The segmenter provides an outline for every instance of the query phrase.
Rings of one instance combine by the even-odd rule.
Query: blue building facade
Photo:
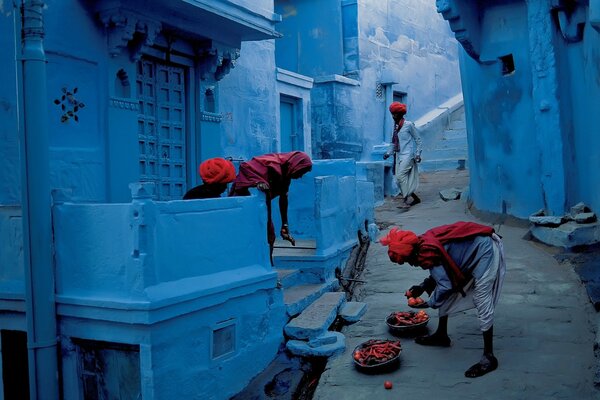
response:
[[[600,83],[598,77],[600,31],[598,19],[600,6],[599,1],[494,1],[474,4],[469,1],[437,1],[438,10],[448,22],[464,50],[461,54],[461,73],[469,135],[469,167],[471,171],[471,197],[476,207],[482,210],[513,215],[522,219],[542,209],[547,215],[563,215],[575,204],[583,202],[596,211],[600,206],[600,193],[595,185],[600,164],[597,152],[599,136]]]
[[[227,145],[233,145],[243,157],[277,149],[272,145],[277,131],[274,118],[256,119],[253,132],[269,140],[253,141],[253,135],[238,122],[239,138],[228,138],[227,124],[239,119],[252,120],[244,112],[265,116],[273,115],[273,96],[255,96],[252,106],[237,93],[221,92],[219,84],[236,64],[242,52],[267,54],[260,66],[269,71],[269,78],[260,77],[261,69],[238,84],[252,96],[276,91],[273,39],[280,36],[273,27],[278,20],[269,1],[249,6],[242,2],[46,1],[3,4],[0,46],[6,56],[2,58],[2,164],[0,207],[2,240],[0,290],[3,376],[1,398],[75,398],[216,398],[234,394],[271,361],[281,345],[286,314],[282,296],[263,241],[266,228],[264,200],[258,196],[187,202],[179,201],[185,190],[198,182],[196,166],[207,157],[224,156]],[[242,49],[242,42],[265,41],[254,48]],[[237,376],[235,384],[224,377]]]
[[[275,10],[283,17],[277,28],[284,36],[276,41],[276,60],[279,67],[310,77],[314,80],[311,111],[313,156],[317,158],[352,158],[358,161],[381,161],[381,152],[374,152],[374,147],[390,141],[393,125],[387,108],[392,101],[401,101],[408,105],[407,118],[415,121],[462,92],[458,63],[458,46],[447,24],[436,11],[435,4],[428,0],[317,0],[297,2],[286,0],[275,0]]]
[[[429,2],[399,2],[413,10],[412,16],[396,20],[397,2],[357,1],[306,2],[290,9],[291,2],[266,0],[254,1],[33,0],[0,4],[0,82],[5,89],[0,95],[0,249],[0,308],[1,364],[0,398],[22,396],[75,399],[117,396],[124,399],[227,398],[238,392],[275,357],[284,341],[283,327],[299,308],[287,301],[279,276],[281,269],[298,268],[300,282],[327,290],[337,289],[337,275],[358,243],[357,233],[374,227],[374,205],[383,198],[383,160],[370,160],[373,146],[389,141],[387,105],[394,99],[406,101],[417,117],[461,91],[457,73],[456,42]],[[312,246],[300,256],[276,255],[273,269],[265,241],[266,207],[260,191],[248,197],[180,201],[185,191],[201,182],[195,169],[204,158],[229,157],[236,164],[262,153],[302,150],[315,157],[313,171],[291,185],[289,217],[292,234]],[[421,27],[432,15],[437,18],[435,30]],[[293,36],[301,46],[290,51]]]

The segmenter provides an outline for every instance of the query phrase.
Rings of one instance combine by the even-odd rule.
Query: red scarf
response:
[[[465,277],[458,266],[447,252],[443,245],[450,242],[466,240],[479,236],[491,236],[494,232],[494,228],[471,222],[460,221],[452,224],[439,226],[431,229],[419,236],[418,252],[417,257],[417,264],[424,269],[429,269],[435,266],[439,265],[443,266],[452,283],[453,288],[462,292],[462,287],[466,284]]]
[[[398,134],[402,127],[406,119],[402,118],[399,123],[395,125],[393,133],[392,140],[393,148],[394,152],[398,152],[400,151],[400,147],[399,136]]]

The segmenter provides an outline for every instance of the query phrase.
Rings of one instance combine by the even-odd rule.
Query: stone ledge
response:
[[[530,232],[534,238],[546,244],[567,249],[573,248],[579,246],[593,245],[600,242],[600,225],[598,222],[587,224],[580,224],[570,221],[556,227],[551,227],[534,225],[530,227]]]
[[[298,340],[289,340],[286,345],[288,350],[293,354],[300,356],[311,357],[331,357],[343,353],[345,350],[345,337],[342,333],[336,332],[327,332],[323,334],[323,340],[326,344],[315,347],[310,346],[309,342]],[[334,337],[336,341],[329,340]],[[325,339],[326,336],[329,339]]]

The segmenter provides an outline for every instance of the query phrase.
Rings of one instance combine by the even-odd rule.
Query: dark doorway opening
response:
[[[2,355],[2,375],[4,391],[4,399],[9,400],[20,400],[29,398],[28,362],[27,341],[27,333],[20,331],[0,330]]]

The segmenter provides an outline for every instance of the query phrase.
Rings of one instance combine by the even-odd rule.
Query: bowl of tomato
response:
[[[411,333],[425,329],[430,319],[429,315],[423,310],[417,311],[404,311],[392,312],[386,319],[386,323],[391,333],[396,334],[402,334]]]
[[[352,354],[354,364],[358,371],[369,373],[377,373],[388,372],[395,369],[399,366],[400,356],[402,349],[401,344],[399,340],[378,339],[372,339],[362,343],[355,348]]]

